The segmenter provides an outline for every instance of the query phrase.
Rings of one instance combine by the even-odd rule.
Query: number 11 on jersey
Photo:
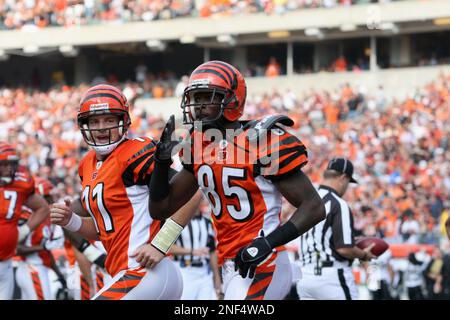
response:
[[[101,215],[102,220],[104,228],[107,233],[114,232],[114,227],[112,218],[111,214],[108,210],[105,205],[104,198],[104,183],[98,183],[92,190],[92,195],[90,192],[91,188],[88,184],[83,191],[83,201],[87,210],[91,216],[94,220],[96,231],[100,234],[99,228],[91,207],[91,203],[96,203],[98,209]]]

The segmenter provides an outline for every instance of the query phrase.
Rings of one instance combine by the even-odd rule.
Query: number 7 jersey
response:
[[[18,224],[21,214],[22,207],[29,197],[35,193],[35,183],[33,178],[25,167],[20,166],[15,175],[13,182],[9,184],[0,186],[0,261],[10,259],[15,253],[18,241]]]
[[[191,135],[191,149],[188,153],[183,150],[181,155],[183,167],[195,175],[199,186],[205,196],[209,201],[212,211],[212,217],[217,236],[219,264],[223,264],[224,260],[234,258],[238,250],[249,243],[263,230],[265,235],[269,234],[280,225],[280,218],[282,202],[282,196],[273,182],[284,178],[301,169],[308,162],[306,149],[302,142],[294,136],[278,127],[268,131],[266,135],[259,136],[255,139],[248,139],[251,135],[250,129],[244,126],[232,139],[211,141],[204,134],[194,131]]]
[[[79,168],[79,174],[82,184],[82,195],[81,199],[83,207],[93,218],[98,235],[107,252],[105,267],[112,277],[120,271],[140,267],[136,260],[129,257],[137,248],[149,242],[154,235],[159,229],[160,225],[159,221],[153,221],[148,210],[149,192],[148,184],[153,167],[153,155],[155,148],[154,142],[149,138],[139,138],[122,142],[104,161],[98,161],[93,150],[87,153],[80,163]]]

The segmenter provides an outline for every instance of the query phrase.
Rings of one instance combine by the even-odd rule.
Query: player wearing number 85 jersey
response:
[[[149,138],[128,139],[126,135],[130,122],[128,101],[119,89],[108,85],[99,85],[91,88],[82,97],[78,114],[78,123],[85,141],[93,148],[80,162],[78,171],[82,184],[81,207],[79,202],[52,205],[51,218],[53,223],[58,224],[70,231],[77,232],[86,239],[100,240],[107,253],[105,268],[112,278],[96,295],[93,299],[179,299],[182,291],[182,280],[178,268],[167,258],[153,270],[141,267],[139,252],[145,248],[161,227],[161,221],[153,221],[148,210],[149,189],[148,185],[153,169],[153,155],[156,144]]]
[[[25,239],[27,235],[39,225],[48,217],[49,209],[47,202],[39,195],[35,194],[35,183],[33,178],[25,167],[19,165],[19,157],[14,147],[5,142],[0,142],[0,300],[12,299],[14,286],[14,279],[11,259],[15,252],[18,243]],[[20,217],[23,204],[34,211],[33,213],[25,224],[18,228],[18,224]]]
[[[292,125],[292,120],[283,116],[274,116],[252,121],[239,121],[244,109],[246,94],[245,80],[235,67],[220,61],[210,61],[199,66],[192,73],[182,101],[184,123],[193,125],[190,138],[190,148],[182,150],[183,169],[168,183],[167,171],[174,142],[170,139],[174,129],[173,118],[169,120],[155,152],[155,168],[151,180],[151,214],[158,218],[169,217],[192,196],[198,187],[210,202],[214,227],[217,233],[219,262],[222,266],[223,274],[225,299],[283,299],[291,285],[291,271],[289,261],[283,245],[306,231],[325,217],[323,204],[315,189],[301,169],[307,162],[306,149],[302,142],[276,124]],[[280,226],[281,196],[285,197],[297,208],[290,221]],[[175,213],[172,218],[182,225],[186,223],[187,217]]]

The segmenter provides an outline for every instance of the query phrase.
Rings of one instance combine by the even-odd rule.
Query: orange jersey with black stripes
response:
[[[0,185],[0,261],[11,258],[15,253],[18,241],[18,224],[21,214],[22,206],[30,196],[34,194],[35,190],[35,183],[33,178],[25,167],[20,166],[15,174],[15,178],[10,184],[4,185]]]
[[[153,154],[155,150],[155,144],[151,138],[137,138],[130,140],[126,140],[118,145],[114,151],[103,161],[97,160],[95,153],[92,149],[82,160],[79,166],[79,174],[82,184],[82,204],[85,209],[93,218],[99,238],[107,252],[105,266],[109,274],[113,276],[122,270],[139,267],[138,263],[130,256],[138,247],[149,242],[159,229],[160,225],[159,221],[153,221],[149,213],[148,205],[149,197],[149,191],[148,184],[154,167],[153,160]]]
[[[273,181],[285,178],[294,172],[301,169],[308,161],[306,149],[302,142],[294,136],[280,128],[274,128],[271,133],[250,140],[251,130],[244,126],[233,138],[212,142],[204,134],[194,131],[191,135],[191,142],[190,159],[181,155],[183,167],[195,175],[200,188],[210,203],[214,225],[217,234],[219,263],[222,264],[224,260],[234,258],[238,250],[249,243],[258,235],[260,230],[264,230],[265,236],[279,226],[282,203],[282,198]],[[277,250],[284,250],[283,246]]]

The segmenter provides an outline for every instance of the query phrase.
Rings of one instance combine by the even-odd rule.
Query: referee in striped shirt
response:
[[[171,252],[174,256],[174,260],[178,262],[183,279],[183,292],[180,300],[210,300],[223,299],[222,287],[218,264],[215,241],[215,236],[211,221],[201,214],[200,208],[196,215],[184,229],[174,245],[171,248]]]
[[[370,251],[372,246],[362,250],[356,247],[354,237],[353,216],[347,203],[342,199],[350,183],[357,183],[353,176],[353,165],[350,160],[343,158],[334,158],[329,163],[323,175],[323,183],[318,187],[318,192],[324,203],[327,217],[299,238],[299,258],[302,271],[302,277],[297,284],[297,291],[301,300],[347,300],[358,299],[358,293],[351,267],[353,260],[358,259],[365,261],[376,258]]]

